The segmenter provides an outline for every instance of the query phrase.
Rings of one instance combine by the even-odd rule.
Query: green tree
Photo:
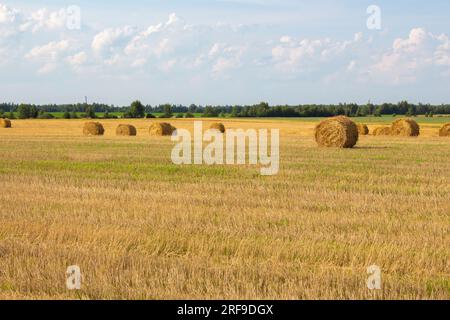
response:
[[[214,108],[211,106],[206,106],[202,116],[205,117],[217,117],[218,115],[218,111]]]
[[[169,104],[165,104],[164,106],[163,104],[163,108],[164,116],[168,118],[169,118],[173,116],[172,107],[173,106]]]
[[[197,106],[195,104],[191,104],[188,109],[188,112],[191,113],[195,113],[197,110]]]
[[[35,105],[31,105],[33,106],[30,106],[29,117],[32,118],[37,118],[39,112],[38,108]]]
[[[89,105],[87,105],[86,108],[86,117],[88,118],[95,119],[97,117],[95,113],[95,111],[93,107]]]
[[[30,112],[30,106],[28,105],[22,104],[18,107],[17,111],[19,120],[20,119],[26,119],[30,118],[31,113]]]
[[[133,102],[132,101],[128,115],[131,118],[144,118],[145,116],[145,106],[139,101],[137,100]]]
[[[71,119],[71,115],[70,115],[69,111],[66,110],[63,115],[63,118],[66,119]]]

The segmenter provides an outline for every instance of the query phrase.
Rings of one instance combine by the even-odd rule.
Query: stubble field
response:
[[[281,133],[280,170],[277,176],[261,176],[256,166],[180,166],[172,164],[170,155],[173,144],[169,138],[149,137],[147,130],[152,120],[102,120],[107,134],[102,137],[82,137],[83,120],[25,120],[13,122],[13,128],[0,130],[0,299],[326,299],[450,299],[450,139],[436,136],[441,123],[422,123],[422,136],[418,138],[361,137],[356,149],[344,150],[318,148],[312,138],[315,121],[268,120],[223,120],[228,128],[279,128]],[[71,265],[79,265],[83,274],[82,291],[69,291],[66,287],[66,268]],[[374,264],[382,267],[382,290],[371,291],[366,288],[367,267]],[[138,137],[115,137],[115,127],[120,123],[130,123],[138,128]],[[193,129],[193,119],[169,120],[175,127]],[[370,122],[371,131],[378,125]]]

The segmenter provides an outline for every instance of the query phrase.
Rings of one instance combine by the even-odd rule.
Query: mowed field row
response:
[[[107,130],[104,137],[82,137],[82,120],[26,120],[13,122],[13,129],[0,129],[0,298],[124,299],[213,298],[222,299],[449,299],[450,236],[450,138],[437,137],[440,124],[422,124],[422,136],[415,138],[361,136],[356,148],[347,150],[318,148],[313,138],[315,121],[240,120],[221,120],[227,127],[244,129],[279,128],[281,133],[280,172],[275,176],[261,176],[256,166],[178,166],[171,163],[170,155],[173,144],[168,137],[149,137],[148,128],[153,120],[100,120]],[[82,291],[66,290],[65,271],[69,265],[80,265],[83,276]],[[367,267],[373,264],[382,267],[382,290],[371,291],[366,288]],[[138,137],[115,137],[115,129],[119,123],[131,123],[138,129]],[[193,129],[193,120],[169,120],[175,127]],[[217,120],[205,120],[205,128]],[[371,130],[380,124],[368,123]]]

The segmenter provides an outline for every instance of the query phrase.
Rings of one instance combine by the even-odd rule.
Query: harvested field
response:
[[[129,120],[138,132],[137,137],[118,137],[114,134],[120,120],[101,120],[105,130],[104,137],[86,139],[80,132],[85,120],[16,120],[12,129],[0,130],[0,284],[0,298],[60,299],[209,299],[449,299],[450,250],[448,244],[450,177],[450,143],[438,135],[443,123],[421,123],[421,134],[418,138],[366,136],[354,149],[318,148],[314,138],[314,130],[318,121],[255,119],[224,120],[227,129],[280,128],[281,153],[280,173],[275,176],[261,176],[254,166],[178,166],[171,163],[170,155],[173,145],[169,138],[153,137],[148,134],[149,120]],[[80,265],[85,280],[79,294],[65,290],[65,272],[68,265]],[[367,267],[374,263],[382,268],[383,290],[370,292],[366,287]],[[193,120],[171,120],[172,126],[193,130]],[[384,123],[367,122],[370,131]]]

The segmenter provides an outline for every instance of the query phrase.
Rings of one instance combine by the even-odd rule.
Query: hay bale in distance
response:
[[[224,124],[220,123],[213,123],[210,127],[210,129],[214,129],[220,131],[221,133],[225,133],[226,130]]]
[[[121,124],[117,127],[116,131],[116,135],[121,136],[135,136],[137,135],[137,131],[135,127],[131,125],[125,124]]]
[[[398,119],[392,124],[391,129],[391,135],[396,136],[403,136],[408,137],[419,136],[420,134],[420,128],[416,121],[415,121],[411,119]]]
[[[339,116],[324,120],[316,127],[315,132],[315,137],[316,141],[320,147],[330,147],[347,148],[351,148],[356,145],[359,137],[358,129],[355,123],[348,118],[344,116]]]
[[[365,124],[357,124],[358,131],[359,135],[367,135],[369,134],[369,130],[367,125]]]
[[[10,128],[12,127],[11,122],[9,119],[6,119],[0,118],[0,128]]]
[[[389,127],[377,127],[379,128],[375,128],[374,132],[373,130],[373,135],[376,136],[389,136],[391,133],[391,128]]]
[[[96,136],[103,135],[105,131],[103,126],[101,123],[97,122],[88,122],[84,124],[83,133],[86,136]]]
[[[177,129],[168,123],[153,123],[150,127],[149,132],[151,136],[169,136]]]
[[[439,133],[440,138],[441,137],[450,137],[450,123],[445,124],[440,130]]]

